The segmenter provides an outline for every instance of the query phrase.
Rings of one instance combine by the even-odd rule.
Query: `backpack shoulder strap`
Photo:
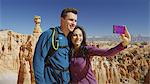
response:
[[[48,63],[49,63],[48,59],[54,54],[59,47],[58,36],[58,30],[57,32],[56,28],[52,28],[54,27],[50,28],[52,30],[52,34],[48,37],[52,39],[51,42],[52,45],[51,46],[48,51],[47,56],[45,59],[45,62]]]
[[[50,28],[52,31],[52,46],[56,51],[59,47],[59,43],[58,40],[59,42],[58,35],[58,30],[55,28]]]

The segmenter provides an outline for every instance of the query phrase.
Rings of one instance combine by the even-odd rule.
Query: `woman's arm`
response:
[[[122,42],[116,46],[110,49],[101,49],[91,46],[86,46],[88,50],[89,54],[89,56],[113,56],[119,52],[125,49],[130,42],[131,41],[131,37],[129,32],[128,31],[126,26],[125,30],[125,34],[120,35],[121,37]]]
[[[119,44],[116,46],[110,49],[101,49],[96,47],[90,46],[86,46],[86,47],[88,50],[89,56],[113,56],[119,52],[125,49],[126,47],[123,46],[121,42],[120,44]]]

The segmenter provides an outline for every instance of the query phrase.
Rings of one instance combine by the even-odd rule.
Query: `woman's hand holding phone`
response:
[[[129,32],[128,31],[127,27],[125,25],[125,30],[124,34],[120,34],[121,40],[123,41],[122,44],[125,48],[128,44],[129,46],[129,44],[131,40],[131,36]]]

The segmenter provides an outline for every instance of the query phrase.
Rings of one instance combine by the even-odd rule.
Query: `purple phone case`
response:
[[[113,33],[122,34],[126,33],[125,32],[125,26],[115,25],[113,25]]]

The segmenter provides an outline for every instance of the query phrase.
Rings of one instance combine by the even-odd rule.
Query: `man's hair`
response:
[[[61,17],[65,18],[66,17],[68,12],[73,12],[71,13],[77,14],[78,12],[78,10],[74,8],[67,8],[63,9],[63,10],[61,14]]]

